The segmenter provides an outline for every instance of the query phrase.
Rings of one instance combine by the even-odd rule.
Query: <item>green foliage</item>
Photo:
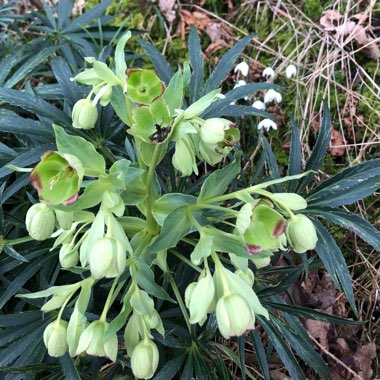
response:
[[[304,317],[336,323],[351,322],[303,307],[285,304],[280,296],[307,270],[317,268],[322,260],[337,287],[344,291],[352,307],[356,311],[350,276],[339,247],[320,219],[324,219],[352,231],[379,251],[379,233],[369,222],[340,208],[369,195],[379,187],[380,179],[378,160],[369,161],[343,171],[313,189],[307,190],[321,166],[329,144],[331,119],[328,108],[324,104],[319,136],[303,172],[298,128],[293,122],[288,177],[282,178],[273,147],[261,133],[263,152],[261,160],[269,167],[266,173],[258,167],[251,180],[246,180],[241,172],[241,151],[234,143],[239,139],[238,130],[224,117],[267,116],[251,107],[229,104],[257,91],[265,91],[276,86],[265,84],[252,84],[220,94],[220,85],[252,37],[243,38],[223,56],[209,77],[204,77],[204,65],[196,30],[191,29],[189,45],[190,64],[183,64],[176,73],[154,46],[143,40],[139,42],[157,71],[142,69],[139,81],[128,81],[136,71],[126,71],[124,51],[128,36],[122,37],[115,49],[109,44],[100,60],[93,45],[79,51],[91,66],[83,71],[71,71],[72,59],[65,53],[51,63],[57,82],[51,103],[32,92],[17,91],[4,84],[0,92],[0,101],[8,105],[0,114],[0,130],[15,135],[15,146],[2,145],[0,177],[5,179],[1,188],[1,254],[0,371],[4,372],[72,378],[86,378],[90,372],[102,378],[115,378],[119,375],[161,379],[180,378],[230,379],[230,373],[221,357],[226,355],[240,368],[243,378],[254,376],[244,367],[245,339],[251,340],[264,377],[269,378],[267,359],[274,347],[293,379],[305,379],[299,359],[307,363],[324,379],[331,378],[326,366],[315,351],[299,318]],[[27,235],[40,222],[23,223],[27,208],[40,197],[28,184],[29,166],[36,164],[47,149],[75,156],[83,166],[84,178],[78,199],[67,205],[64,199],[43,205],[55,219],[55,232],[38,243]],[[269,267],[271,258],[287,252],[292,255],[314,247],[320,261],[312,252],[303,264],[281,267],[282,280],[273,286],[259,279],[279,269]],[[40,17],[41,21],[60,24],[71,36],[79,31],[79,22],[70,20],[62,7],[56,19],[45,6],[46,17]],[[96,122],[73,124],[79,115],[73,109],[83,98],[96,108]],[[291,239],[286,239],[285,231],[300,220],[307,221],[307,228],[317,233],[318,241],[299,242],[297,228],[291,229]],[[37,171],[44,179],[42,186],[49,186],[58,174],[49,165],[41,165]],[[239,335],[239,356],[218,342],[219,338]],[[109,3],[104,1],[102,6],[79,21],[89,23]],[[255,327],[255,319],[268,336],[269,342],[262,340]],[[17,74],[14,83],[31,74],[29,69]],[[59,180],[66,178],[60,166],[67,163],[59,159]],[[70,80],[74,73],[76,82],[93,87],[90,91]],[[146,95],[146,90],[152,83],[155,91]],[[51,355],[61,359],[47,358],[45,345]],[[67,345],[58,344],[65,335]]]

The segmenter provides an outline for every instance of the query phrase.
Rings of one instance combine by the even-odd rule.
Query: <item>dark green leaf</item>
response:
[[[351,277],[342,253],[340,249],[331,235],[325,227],[317,221],[313,220],[315,226],[317,231],[318,240],[315,249],[317,253],[323,262],[327,270],[338,289],[340,289],[341,284],[342,289],[346,295],[349,302],[356,315],[357,313],[352,285]]]
[[[26,258],[18,253],[13,247],[9,245],[5,245],[3,248],[5,253],[11,257],[22,262],[30,262]]]
[[[298,192],[301,192],[309,183],[314,177],[316,173],[319,169],[322,163],[330,143],[331,131],[331,118],[329,110],[327,105],[324,101],[323,106],[323,112],[321,124],[318,137],[316,143],[314,147],[311,155],[305,167],[305,171],[315,171],[309,174],[300,180],[298,187]]]
[[[252,341],[253,346],[255,350],[257,360],[262,371],[262,374],[264,378],[264,380],[270,380],[269,368],[268,367],[268,362],[264,348],[261,337],[260,336],[257,331],[258,330],[251,330],[250,334]]]
[[[326,181],[311,191],[307,196],[308,205],[313,205],[320,204],[326,206],[335,207],[343,205],[351,204],[368,196],[375,192],[380,186],[380,159],[374,159],[346,169]]]
[[[153,378],[153,380],[169,380],[173,379],[176,374],[177,374],[185,360],[187,356],[186,352],[180,355],[176,356],[165,364],[165,365]]]
[[[286,304],[269,302],[262,300],[262,304],[265,306],[269,306],[281,311],[294,315],[298,317],[303,317],[309,319],[325,322],[337,324],[350,324],[357,325],[365,322],[360,321],[355,321],[337,316],[336,316],[322,312],[321,311],[296,305],[288,305]]]
[[[194,25],[191,25],[190,27],[188,47],[189,51],[189,56],[192,69],[192,74],[190,82],[190,102],[193,103],[200,98],[202,88],[202,84],[204,75],[204,69],[203,54],[202,50],[199,36],[196,29]]]
[[[269,172],[271,177],[271,179],[276,179],[280,178],[280,174],[278,165],[277,164],[275,156],[271,147],[268,141],[264,135],[260,135],[263,143],[264,150],[266,155],[269,168]],[[273,186],[275,190],[275,192],[283,192],[283,188],[281,184],[274,184]]]
[[[140,39],[138,41],[149,57],[153,64],[161,80],[165,81],[165,84],[169,84],[170,80],[174,74],[174,73],[169,64],[159,51],[151,44],[148,42]]]
[[[308,338],[307,331],[303,329],[303,335],[299,335],[294,331],[285,323],[281,321],[272,313],[270,316],[271,321],[276,325],[277,329],[281,332],[284,337],[292,346],[295,350],[297,354],[302,360],[313,368],[319,375],[323,379],[327,380],[331,379],[329,371],[325,363],[320,356],[315,350],[310,342],[306,337]]]
[[[40,117],[44,117],[49,119],[53,122],[62,125],[67,126],[71,126],[71,119],[63,112],[49,103],[45,101],[34,95],[11,89],[0,88],[0,102],[8,103],[12,105],[35,114]]]
[[[287,175],[291,176],[292,175],[296,175],[301,173],[302,165],[302,148],[298,128],[293,117],[292,116],[291,123],[291,143],[290,147],[288,167],[288,171]],[[290,181],[288,184],[288,192],[294,192],[296,188],[297,182],[295,181]]]
[[[68,353],[65,354],[65,355],[59,358],[59,360],[61,364],[64,375],[65,375],[65,379],[76,380],[81,380],[81,378],[74,364],[73,358],[70,357]]]
[[[271,342],[278,353],[281,359],[293,380],[306,379],[294,355],[288,346],[286,342],[281,336],[279,332],[275,327],[271,321],[268,321],[264,318],[260,316],[256,316],[261,325],[268,335]]]
[[[207,94],[218,87],[227,75],[232,68],[234,64],[243,50],[250,42],[255,35],[248,35],[239,41],[226,53],[222,56],[214,70],[209,77],[206,82],[203,94]]]
[[[358,215],[351,213],[342,209],[318,206],[305,210],[305,214],[306,213],[320,217],[325,219],[328,221],[338,225],[353,232],[378,251],[380,251],[380,231],[373,226],[366,220],[362,218]]]
[[[53,135],[53,131],[51,125],[47,125],[39,121],[30,119],[26,119],[19,116],[13,115],[5,115],[0,117],[0,131],[5,132],[15,133],[16,134],[27,135],[33,139],[34,136],[37,136],[51,139]]]
[[[245,363],[245,334],[241,335],[243,336],[238,337],[238,344],[239,356],[240,368],[242,369],[241,372],[241,378],[242,380],[246,380]]]

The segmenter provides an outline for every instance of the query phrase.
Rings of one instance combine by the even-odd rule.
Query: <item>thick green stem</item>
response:
[[[153,188],[153,183],[155,175],[155,171],[158,164],[163,146],[158,143],[155,147],[153,155],[151,164],[148,171],[146,183],[146,189],[147,195],[146,204],[147,208],[146,215],[147,227],[147,231],[153,235],[157,234],[159,230],[159,226],[154,217],[152,211],[155,200]]]

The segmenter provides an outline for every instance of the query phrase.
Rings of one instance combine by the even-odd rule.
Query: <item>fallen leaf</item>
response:
[[[354,380],[369,380],[373,378],[372,361],[377,357],[376,352],[376,344],[371,342],[362,346],[358,347],[354,354],[354,362],[357,369],[357,372],[360,377],[355,377]]]
[[[327,31],[336,33],[336,37],[341,38],[345,38],[345,43],[354,40],[359,45],[364,47],[362,50],[365,55],[375,60],[380,60],[380,49],[374,38],[368,34],[369,27],[362,24],[368,19],[368,15],[360,13],[348,18],[343,17],[336,10],[329,10],[324,12],[320,20],[320,25]]]
[[[330,146],[329,150],[332,156],[340,156],[344,155],[346,150],[345,143],[343,137],[343,136],[340,131],[333,129],[331,131],[331,139]]]
[[[328,336],[329,329],[330,327],[330,323],[323,322],[321,321],[311,320],[307,320],[306,323],[306,327],[311,336],[317,340],[321,345],[323,347],[327,350],[329,349]]]
[[[159,0],[159,2],[158,6],[160,10],[169,23],[171,23],[175,20],[176,16],[176,12],[173,9],[173,8],[175,4],[175,0]]]

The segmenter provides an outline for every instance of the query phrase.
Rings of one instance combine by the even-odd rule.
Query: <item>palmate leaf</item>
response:
[[[318,240],[315,249],[325,266],[335,285],[339,290],[343,290],[347,297],[347,299],[356,315],[359,314],[356,307],[352,285],[351,277],[342,253],[334,239],[325,227],[317,221],[313,220],[315,226],[317,231]]]
[[[315,188],[307,195],[307,199],[309,207],[318,206],[318,205],[334,207],[351,204],[370,195],[380,187],[380,159],[374,159],[343,170],[342,172],[332,177]]]

